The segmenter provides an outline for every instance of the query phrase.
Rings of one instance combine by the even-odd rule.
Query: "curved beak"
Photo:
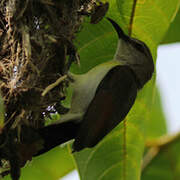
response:
[[[115,21],[110,18],[107,17],[107,20],[112,24],[118,35],[119,39],[128,40],[129,39],[127,35],[125,34],[121,28]]]

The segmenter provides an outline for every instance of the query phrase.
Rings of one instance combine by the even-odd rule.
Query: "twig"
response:
[[[141,169],[143,171],[150,163],[154,158],[154,156],[155,158],[158,153],[159,153],[160,149],[159,147],[153,147],[148,150],[148,151],[145,155],[143,159],[143,161]]]
[[[156,147],[154,146],[159,147],[163,148],[161,147],[166,146],[167,146],[179,139],[180,139],[180,132],[177,133],[172,135],[165,135],[157,139],[148,141],[146,142],[146,146],[149,147]]]
[[[67,75],[65,75],[63,76],[58,79],[53,83],[46,87],[42,93],[41,96],[45,96],[48,92],[57,86],[63,81],[67,78]]]
[[[178,140],[180,140],[180,132],[177,133],[173,135],[166,135],[154,140],[148,141],[146,143],[146,147],[150,148],[149,149],[147,153],[145,155],[143,159],[142,166],[142,171],[144,171],[144,170],[151,162],[159,153],[159,152],[163,150],[169,146],[173,143],[174,143]]]

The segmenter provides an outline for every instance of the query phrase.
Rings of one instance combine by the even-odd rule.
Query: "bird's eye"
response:
[[[137,47],[135,48],[146,55],[149,54],[151,54],[149,49],[144,42],[141,41],[136,39],[133,39],[134,47]]]
[[[145,50],[144,43],[136,39],[133,39],[133,44],[136,49],[144,53]]]

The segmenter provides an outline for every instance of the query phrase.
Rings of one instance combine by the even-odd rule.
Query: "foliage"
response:
[[[149,82],[139,94],[135,104],[128,115],[124,124],[122,123],[100,143],[96,147],[92,149],[85,150],[79,153],[75,153],[75,158],[81,179],[85,180],[102,179],[139,179],[141,175],[141,161],[142,161],[145,144],[146,139],[158,137],[166,133],[165,119],[162,113],[157,90],[155,87],[155,75],[151,82]],[[156,50],[158,45],[161,41],[169,26],[172,18],[174,17],[174,13],[178,6],[178,1],[174,1],[174,3],[170,3],[162,1],[155,2],[153,1],[138,1],[134,6],[133,1],[120,1],[110,0],[110,9],[107,15],[118,22],[124,30],[124,31],[133,36],[144,41],[150,48],[155,61],[156,57]],[[72,70],[79,73],[84,72],[91,68],[95,65],[111,59],[114,53],[117,41],[117,37],[109,23],[104,19],[100,24],[93,26],[86,23],[83,30],[79,35],[78,42],[80,55],[82,59],[81,68],[73,67]],[[133,8],[135,9],[133,15],[132,12]]]
[[[180,40],[179,32],[180,24],[180,9],[177,14],[171,24],[170,27],[163,40],[162,43],[167,43],[165,44],[170,43],[179,42]]]
[[[148,180],[152,179],[165,180],[179,179],[180,175],[180,160],[179,156],[180,140],[180,133],[175,134],[175,135],[167,137],[161,137],[160,139],[155,141],[152,147],[149,147],[149,150],[146,155],[143,162],[148,164],[144,167],[142,175],[142,180]],[[146,158],[148,162],[145,161]]]

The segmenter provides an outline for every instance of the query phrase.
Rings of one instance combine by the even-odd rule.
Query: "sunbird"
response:
[[[107,18],[117,32],[119,38],[116,52],[114,56],[113,60],[98,65],[84,74],[78,75],[70,73],[70,75],[73,80],[71,84],[73,91],[70,109],[67,114],[61,115],[61,119],[53,124],[38,129],[38,132],[44,142],[43,147],[34,156],[39,155],[48,151],[56,146],[66,142],[74,138],[73,147],[72,145],[73,152],[77,152],[85,148],[89,148],[93,147],[97,144],[114,128],[124,119],[134,104],[138,91],[150,80],[154,71],[154,65],[152,56],[150,50],[144,42],[126,35],[117,23],[111,19]]]

